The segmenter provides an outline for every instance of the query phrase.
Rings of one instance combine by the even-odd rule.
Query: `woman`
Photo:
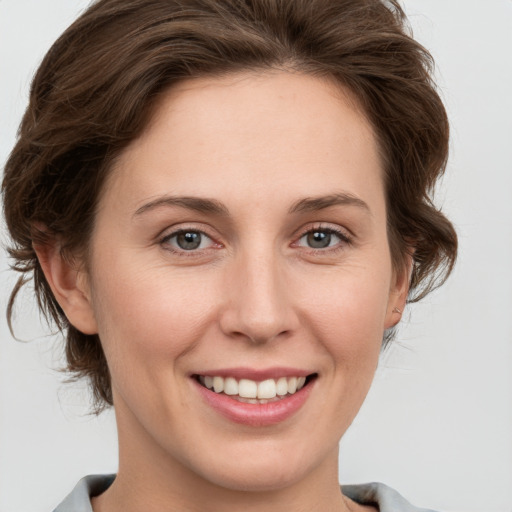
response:
[[[448,137],[447,114],[431,82],[429,54],[406,34],[400,5],[375,1],[324,1],[103,0],[92,5],[53,46],[37,72],[18,141],[6,165],[3,186],[5,216],[13,241],[11,253],[23,275],[33,274],[39,305],[65,333],[69,371],[90,379],[97,409],[115,406],[119,438],[119,469],[116,477],[89,477],[55,510],[338,510],[416,511],[385,485],[338,488],[338,443],[362,404],[371,383],[383,341],[389,341],[408,300],[418,300],[447,276],[456,257],[456,237],[450,222],[431,205],[429,194],[446,164]]]

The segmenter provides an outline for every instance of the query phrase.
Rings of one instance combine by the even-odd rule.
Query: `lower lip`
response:
[[[311,381],[299,391],[292,395],[277,401],[263,404],[250,404],[238,401],[222,393],[216,393],[203,386],[194,379],[194,382],[199,392],[205,401],[216,411],[231,421],[237,423],[255,427],[275,425],[284,421],[296,413],[303,405],[306,401],[311,391],[316,379]]]

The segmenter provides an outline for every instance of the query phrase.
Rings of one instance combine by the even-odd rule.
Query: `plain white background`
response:
[[[512,0],[405,0],[415,36],[435,55],[438,79],[452,122],[451,160],[436,201],[456,224],[460,239],[460,256],[455,272],[445,287],[428,297],[422,304],[408,307],[396,344],[385,354],[369,396],[361,412],[341,443],[340,480],[346,483],[379,480],[395,487],[415,504],[448,512],[512,512],[512,103],[510,90],[512,82]],[[3,312],[0,316],[0,512],[23,512],[51,510],[84,474],[112,472],[116,469],[116,437],[112,412],[94,418],[87,415],[87,394],[83,385],[63,385],[64,376],[55,370],[62,364],[60,339],[51,336],[41,324],[27,292],[20,301],[16,326],[18,335],[29,342],[17,342],[10,336]],[[84,0],[0,0],[0,161],[3,165],[15,138],[15,132],[25,106],[31,77],[48,47],[88,3]],[[15,276],[9,270],[5,252],[0,253],[0,309],[4,311]],[[1,225],[0,234],[5,241],[5,227]]]

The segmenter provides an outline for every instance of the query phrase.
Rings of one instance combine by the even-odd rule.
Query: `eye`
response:
[[[333,238],[332,233],[323,231],[312,231],[303,236],[307,245],[312,248],[325,248],[330,246]]]
[[[205,233],[195,230],[180,230],[165,237],[162,241],[162,243],[170,247],[170,249],[178,252],[181,251],[194,251],[211,247],[215,243]]]
[[[303,234],[299,239],[297,243],[298,246],[306,247],[317,250],[333,248],[338,246],[341,244],[350,242],[349,238],[342,232],[329,228],[315,228]]]

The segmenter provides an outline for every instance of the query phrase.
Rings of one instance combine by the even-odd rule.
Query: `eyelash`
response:
[[[172,232],[172,233],[167,234],[160,239],[159,244],[164,247],[164,249],[180,257],[191,257],[191,258],[203,256],[205,252],[213,247],[203,248],[205,249],[188,250],[174,247],[169,243],[172,239],[176,238],[181,234],[191,233],[198,234],[211,240],[213,246],[222,247],[222,244],[215,242],[215,240],[203,230],[196,228],[188,228],[184,227]]]
[[[353,243],[352,237],[342,230],[322,225],[317,225],[304,230],[300,234],[292,244],[293,247],[303,247],[309,254],[320,255],[332,255],[337,253]],[[203,230],[196,228],[188,228],[184,227],[164,236],[159,240],[159,244],[166,250],[180,257],[200,257],[204,255],[205,251],[211,250],[209,249],[222,247],[222,244],[217,242]],[[184,233],[191,233],[198,234],[211,240],[212,246],[201,249],[193,249],[189,250],[173,247],[169,242]],[[331,247],[321,248],[315,248],[298,245],[301,239],[311,233],[320,232],[329,235],[335,235],[340,240],[337,244]]]
[[[319,225],[307,228],[306,230],[302,231],[296,242],[292,243],[295,247],[301,239],[311,233],[316,233],[320,232],[325,234],[338,236],[339,242],[332,247],[322,248],[304,247],[308,253],[315,255],[333,255],[346,249],[346,247],[352,245],[353,241],[352,237],[345,231],[329,226],[319,224]]]

